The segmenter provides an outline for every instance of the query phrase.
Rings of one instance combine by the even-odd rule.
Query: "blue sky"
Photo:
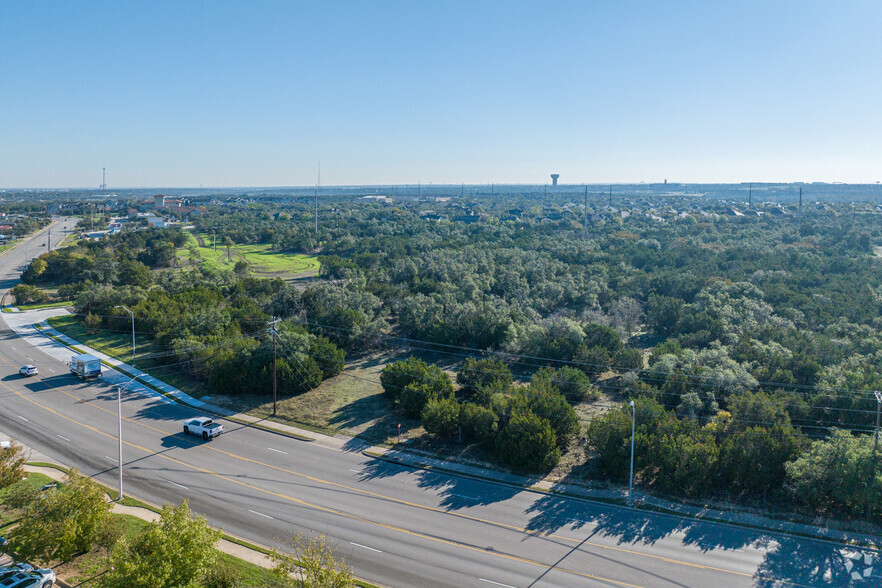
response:
[[[108,187],[167,186],[278,186],[315,184],[317,161],[322,161],[322,184],[441,183],[545,183],[552,172],[561,173],[561,183],[760,181],[821,181],[874,182],[882,179],[882,4],[876,1],[602,2],[435,1],[207,2],[27,2],[0,0],[0,187],[96,187],[106,166]]]

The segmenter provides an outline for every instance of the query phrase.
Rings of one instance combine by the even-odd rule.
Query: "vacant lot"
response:
[[[206,234],[190,235],[187,246],[178,250],[177,256],[181,261],[190,260],[192,248],[196,251],[199,259],[194,261],[205,267],[215,269],[233,269],[237,261],[245,261],[253,274],[269,277],[290,278],[318,273],[319,263],[315,257],[307,255],[272,251],[269,244],[233,245],[228,252],[219,237],[216,249],[212,246],[212,236]]]

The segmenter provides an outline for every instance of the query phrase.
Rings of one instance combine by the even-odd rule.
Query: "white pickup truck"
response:
[[[183,433],[188,434],[200,435],[204,440],[208,440],[223,433],[223,424],[215,423],[210,417],[197,417],[186,422],[183,427]]]

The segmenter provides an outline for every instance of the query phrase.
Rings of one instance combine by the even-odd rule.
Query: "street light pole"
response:
[[[882,409],[882,392],[876,391],[874,392],[877,402],[877,406],[876,425],[875,430],[874,453],[874,457],[877,451],[879,439],[880,417],[880,409]]]
[[[119,486],[119,501],[122,501],[124,497],[123,490],[123,478],[122,474],[123,462],[122,451],[121,402],[121,396],[122,390],[126,388],[138,378],[136,376],[123,386],[117,386],[118,396],[118,474],[119,478],[118,482]]]
[[[122,447],[122,440],[121,433],[122,435],[121,421],[121,396],[122,388],[118,386],[117,388],[118,392],[118,465],[119,487],[119,501],[122,501],[124,497],[123,490],[123,481],[122,470],[123,466]]]
[[[633,484],[634,458],[634,442],[635,432],[636,410],[634,401],[630,401],[629,406],[631,407],[632,417],[631,451],[630,472],[629,484],[628,505],[633,506],[632,494]]]
[[[121,308],[125,310],[129,313],[131,317],[132,333],[132,344],[133,354],[132,363],[132,367],[135,367],[135,337],[134,316],[133,312],[125,306],[119,305],[113,308]]]

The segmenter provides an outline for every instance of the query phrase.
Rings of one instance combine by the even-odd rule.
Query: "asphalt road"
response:
[[[190,507],[233,534],[264,544],[282,546],[282,539],[301,532],[326,534],[359,577],[387,586],[409,587],[694,586],[879,586],[878,552],[852,549],[838,544],[646,512],[531,492],[508,486],[393,465],[353,451],[342,451],[225,421],[226,434],[208,443],[182,434],[182,422],[196,411],[157,398],[125,393],[122,400],[125,492],[154,503],[190,501]],[[65,364],[30,346],[5,325],[0,330],[0,430],[37,450],[114,486],[117,482],[117,393],[104,381],[83,384],[68,374]],[[27,261],[44,250],[45,237],[39,234],[0,260],[0,290],[13,285]],[[42,370],[37,378],[18,377],[19,366],[33,362]],[[876,564],[865,580],[862,572]],[[861,580],[851,578],[856,569]]]

